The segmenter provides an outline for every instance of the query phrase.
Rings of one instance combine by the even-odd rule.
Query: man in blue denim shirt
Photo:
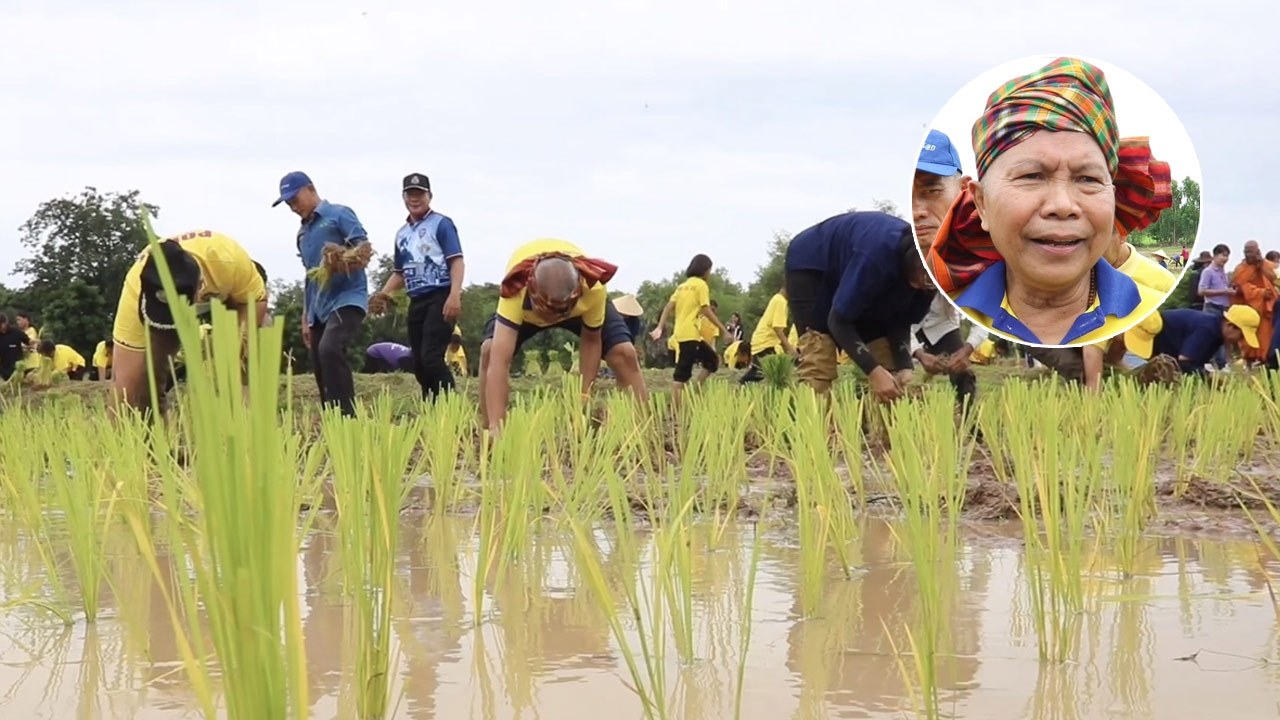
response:
[[[408,331],[415,375],[421,387],[424,398],[434,398],[443,390],[454,388],[454,377],[444,357],[461,309],[460,302],[464,272],[464,261],[456,227],[451,218],[430,208],[432,197],[429,179],[425,174],[413,173],[403,179],[402,196],[408,215],[395,240],[394,269],[380,292],[375,294],[374,315],[390,294],[404,288],[410,300],[408,311]]]
[[[354,416],[354,380],[347,351],[361,329],[367,310],[368,297],[367,276],[363,267],[343,273],[333,273],[324,289],[308,276],[305,281],[302,330],[304,342],[310,350],[316,380],[323,404],[338,407],[344,416]],[[301,172],[290,172],[280,181],[280,195],[273,207],[285,202],[302,220],[296,239],[299,255],[307,272],[322,266],[324,247],[330,243],[347,247],[354,247],[367,240],[367,234],[353,211],[348,207],[321,200],[309,176]]]

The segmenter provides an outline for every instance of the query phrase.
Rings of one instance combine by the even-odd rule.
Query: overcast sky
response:
[[[468,262],[467,281],[495,281],[514,246],[537,237],[564,238],[622,266],[612,286],[626,289],[682,268],[694,252],[706,252],[744,283],[751,279],[774,230],[796,231],[850,206],[870,207],[874,198],[890,198],[906,209],[915,158],[927,126],[957,91],[994,66],[1031,55],[1077,54],[1123,68],[1163,97],[1189,135],[1203,172],[1204,214],[1200,244],[1240,244],[1251,236],[1280,250],[1280,203],[1270,179],[1280,162],[1275,130],[1280,104],[1274,10],[1264,3],[1076,2],[1042,11],[1006,3],[704,2],[521,2],[353,0],[87,3],[4,0],[0,9],[0,282],[16,285],[11,263],[21,255],[16,228],[44,201],[93,185],[102,190],[137,190],[162,209],[155,228],[163,234],[208,227],[238,238],[274,277],[302,277],[292,244],[298,220],[285,207],[271,208],[282,173],[300,168],[310,174],[325,198],[354,207],[382,252],[403,219],[399,180],[412,171],[431,176],[436,209],[455,218]],[[1121,123],[1141,114],[1120,96]]]

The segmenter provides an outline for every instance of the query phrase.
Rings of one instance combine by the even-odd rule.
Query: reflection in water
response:
[[[1267,595],[1267,576],[1253,543],[1153,538],[1127,580],[1101,555],[1085,581],[1093,600],[1079,621],[1079,653],[1072,663],[1039,664],[1019,545],[998,525],[971,531],[947,582],[956,589],[950,606],[946,652],[938,657],[939,691],[943,715],[964,718],[1054,718],[1275,717],[1280,689],[1280,667],[1258,661],[1280,655],[1276,613]],[[639,703],[601,604],[582,578],[576,547],[549,523],[532,530],[530,548],[482,584],[486,617],[473,618],[475,547],[472,520],[427,517],[409,521],[397,559],[401,581],[395,614],[397,677],[393,687],[394,718],[551,718],[640,717]],[[732,716],[739,659],[745,661],[744,718],[887,718],[904,716],[910,701],[893,647],[904,648],[917,605],[915,577],[887,523],[868,520],[851,554],[858,572],[846,580],[833,564],[817,615],[805,621],[798,602],[800,554],[788,536],[763,538],[753,608],[744,616],[753,528],[697,528],[691,539],[695,628],[694,662],[680,663],[670,642],[663,658],[672,717],[713,720]],[[163,588],[143,565],[129,538],[108,538],[110,585],[98,624],[64,626],[49,613],[20,601],[47,586],[36,547],[20,532],[0,530],[0,604],[13,606],[0,620],[0,717],[130,718],[164,720],[197,716],[161,590],[175,591],[171,573],[185,571],[184,564],[159,554]],[[350,718],[350,673],[345,671],[344,612],[335,540],[322,517],[298,557],[313,718]],[[598,555],[614,602],[621,605],[628,587],[652,574],[653,540],[638,536],[638,566],[601,531]],[[750,649],[740,658],[740,631],[746,622],[753,628]],[[634,643],[635,623],[623,618]],[[1201,650],[1196,661],[1178,661]]]

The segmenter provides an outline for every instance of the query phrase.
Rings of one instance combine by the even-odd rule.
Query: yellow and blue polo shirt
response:
[[[1101,258],[1095,265],[1097,273],[1097,294],[1093,304],[1086,312],[1078,316],[1060,343],[1064,345],[1089,344],[1100,342],[1123,332],[1158,309],[1164,298],[1164,294],[1139,284],[1127,275],[1117,270]],[[1001,261],[991,266],[966,288],[951,295],[955,303],[986,329],[1015,341],[1040,345],[1045,343],[1014,315],[1008,303],[1005,275],[1006,263]]]

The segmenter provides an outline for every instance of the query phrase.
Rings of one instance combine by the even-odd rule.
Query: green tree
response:
[[[1158,219],[1146,229],[1130,236],[1130,242],[1139,247],[1177,247],[1183,245],[1193,245],[1200,222],[1201,192],[1199,184],[1188,176],[1179,182],[1173,182],[1171,186],[1172,203],[1171,207],[1163,211]]]
[[[124,193],[101,193],[87,186],[79,195],[45,201],[20,228],[20,242],[29,254],[16,263],[15,271],[27,279],[27,284],[11,301],[22,311],[31,312],[44,332],[84,353],[89,352],[107,335],[126,275],[138,252],[147,242],[140,220],[141,209],[146,206],[154,218],[159,208],[142,203],[137,190]]]

